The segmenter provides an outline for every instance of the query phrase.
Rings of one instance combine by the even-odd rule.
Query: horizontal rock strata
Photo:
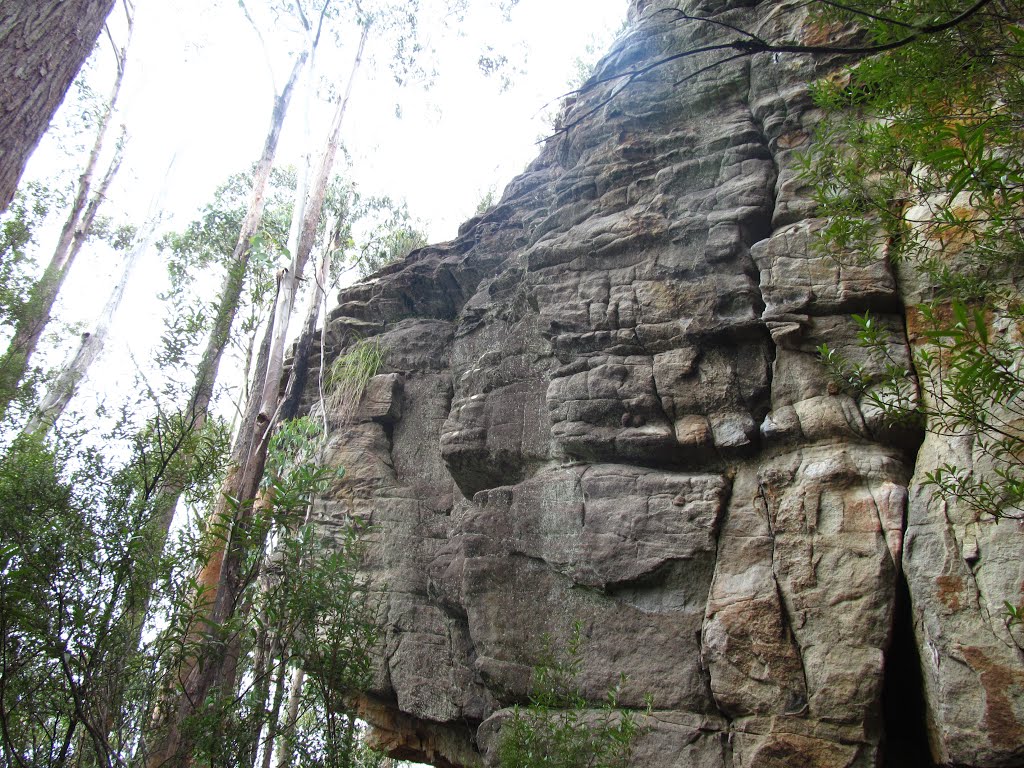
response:
[[[585,642],[580,687],[596,706],[623,672],[620,705],[652,708],[636,746],[634,765],[726,767],[925,765],[929,754],[949,765],[1021,765],[1024,681],[1021,652],[998,619],[998,601],[1022,585],[1020,531],[1008,522],[995,527],[933,502],[921,476],[951,446],[930,436],[915,474],[917,436],[892,430],[859,398],[835,385],[816,356],[822,342],[867,365],[850,314],[870,309],[889,328],[893,358],[909,361],[901,297],[887,263],[844,267],[815,249],[813,205],[800,186],[795,163],[817,120],[806,87],[830,62],[766,55],[738,58],[710,52],[680,60],[627,84],[613,78],[582,93],[561,117],[569,130],[548,140],[539,158],[507,188],[498,206],[467,223],[456,241],[426,248],[343,294],[326,330],[329,355],[367,336],[386,350],[385,366],[355,414],[333,414],[329,461],[348,471],[336,494],[317,505],[325,527],[351,513],[372,520],[366,573],[386,601],[378,680],[364,707],[382,743],[396,754],[454,767],[493,762],[501,722],[526,695],[545,632],[559,643],[579,621]],[[598,80],[642,67],[668,53],[713,46],[734,37],[727,24],[777,39],[821,39],[798,3],[635,2],[630,27],[595,71]],[[660,8],[675,8],[722,23],[684,22]]]

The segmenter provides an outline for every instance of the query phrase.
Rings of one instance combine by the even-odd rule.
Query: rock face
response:
[[[951,447],[930,436],[916,465],[919,437],[889,429],[868,406],[832,383],[814,351],[821,342],[861,359],[851,314],[869,309],[891,328],[892,356],[909,360],[901,296],[887,263],[842,267],[813,247],[813,205],[799,185],[794,163],[816,119],[806,87],[828,63],[711,51],[654,71],[605,101],[624,81],[612,80],[584,94],[564,114],[569,131],[548,141],[540,157],[507,188],[499,205],[465,225],[457,241],[429,248],[344,293],[328,327],[328,351],[335,354],[360,337],[373,336],[386,351],[386,364],[354,417],[334,416],[330,461],[347,469],[347,482],[319,507],[324,521],[354,513],[373,521],[367,575],[386,595],[380,675],[364,709],[392,753],[451,767],[492,762],[499,726],[512,704],[524,701],[543,633],[562,639],[581,621],[584,639],[583,690],[596,703],[624,672],[619,702],[632,708],[654,703],[633,756],[636,766],[726,767],[928,765],[1011,766],[1024,762],[1024,657],[998,616],[1001,601],[1022,589],[1022,532],[1006,521],[995,526],[933,501],[921,478]],[[680,21],[673,8],[776,38],[822,41],[829,32],[807,24],[799,3],[633,2],[631,28],[597,69],[598,78],[634,70],[670,52],[711,47],[735,37],[724,24]]]

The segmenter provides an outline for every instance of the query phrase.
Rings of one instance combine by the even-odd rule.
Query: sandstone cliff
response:
[[[328,353],[336,354],[359,337],[373,336],[386,349],[386,363],[351,424],[336,418],[329,459],[348,470],[336,496],[319,505],[325,524],[352,511],[374,522],[367,574],[387,595],[380,676],[365,711],[393,752],[444,766],[487,763],[507,707],[523,700],[542,632],[563,638],[578,619],[585,636],[584,689],[596,702],[624,671],[623,706],[654,705],[634,757],[636,766],[824,766],[927,765],[1007,766],[1024,764],[1024,656],[999,617],[1002,600],[1022,590],[1022,532],[1017,524],[979,521],[921,488],[922,474],[952,451],[970,462],[971,444],[915,435],[886,428],[877,414],[832,384],[814,349],[823,342],[861,358],[850,314],[870,309],[890,326],[893,356],[909,358],[902,298],[887,263],[843,267],[812,249],[814,207],[797,180],[793,163],[816,119],[806,87],[829,63],[767,54],[720,63],[712,52],[653,72],[548,145],[490,212],[465,224],[458,240],[415,252],[408,261],[344,292],[328,326]],[[641,66],[668,52],[713,45],[732,35],[722,24],[679,24],[645,0],[633,0],[632,26],[598,67],[599,78]],[[779,39],[822,40],[797,3],[698,0],[660,3]],[[617,80],[583,95],[565,114],[569,123],[601,104]]]

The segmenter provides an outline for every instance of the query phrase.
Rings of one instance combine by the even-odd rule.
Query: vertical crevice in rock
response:
[[[391,421],[382,421],[381,425],[387,444],[387,457],[386,461],[391,470],[395,470],[393,453],[394,451],[394,423]]]
[[[898,578],[894,607],[892,638],[886,657],[882,697],[883,735],[883,768],[903,768],[910,766],[930,768],[936,765],[932,760],[928,744],[925,701],[920,659],[913,633],[910,594],[905,576],[901,572]]]
[[[818,118],[805,83],[824,69],[810,62],[759,58],[709,69],[682,88],[671,84],[709,61],[695,59],[634,84],[610,104],[598,105],[610,84],[581,95],[575,115],[599,105],[592,118],[549,142],[540,159],[510,186],[500,206],[462,229],[459,241],[426,249],[363,286],[348,288],[333,318],[387,343],[390,369],[405,376],[402,416],[336,456],[362,484],[381,526],[373,577],[388,585],[396,648],[380,692],[383,729],[395,732],[394,754],[434,755],[434,765],[494,763],[493,740],[513,704],[525,700],[537,637],[562,637],[576,617],[588,628],[582,684],[594,702],[625,671],[622,705],[640,707],[651,692],[657,712],[637,743],[633,766],[691,765],[712,768],[928,766],[923,677],[936,750],[955,739],[981,757],[936,760],[967,766],[1009,765],[1002,745],[1020,734],[1009,708],[1017,699],[1019,664],[994,642],[969,645],[959,627],[981,598],[1004,588],[983,569],[1010,559],[989,544],[997,532],[929,510],[919,481],[911,486],[911,526],[904,525],[910,459],[920,439],[891,429],[830,380],[816,353],[823,341],[860,361],[851,312],[877,311],[895,339],[902,332],[897,286],[887,264],[835,264],[811,248],[820,221],[793,163]],[[724,41],[712,24],[644,25],[622,41],[600,71],[605,76],[669,50]],[[802,39],[804,12],[788,3],[701,5],[670,0],[664,4],[730,21],[777,39]],[[907,583],[913,591],[916,626],[929,645],[915,653]],[[941,717],[972,720],[961,730],[940,732]]]
[[[786,705],[785,715],[805,716],[808,710],[808,698],[811,690],[808,680],[803,651],[798,640],[790,610],[776,575],[775,580],[776,593],[780,610],[780,616],[784,635],[784,639],[795,652],[795,658],[799,665],[800,673],[802,677],[804,695],[802,699],[797,693]],[[778,557],[773,554],[773,561]]]

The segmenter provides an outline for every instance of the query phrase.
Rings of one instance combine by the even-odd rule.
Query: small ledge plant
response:
[[[500,768],[627,768],[635,739],[642,731],[637,711],[620,709],[617,694],[626,677],[620,677],[619,683],[608,691],[605,701],[596,707],[584,698],[577,683],[582,667],[582,625],[578,621],[573,624],[572,632],[564,653],[555,653],[550,635],[544,634],[541,659],[533,670],[529,705],[515,708],[511,720],[502,726],[498,752]],[[649,697],[646,712],[650,712],[651,705]]]

